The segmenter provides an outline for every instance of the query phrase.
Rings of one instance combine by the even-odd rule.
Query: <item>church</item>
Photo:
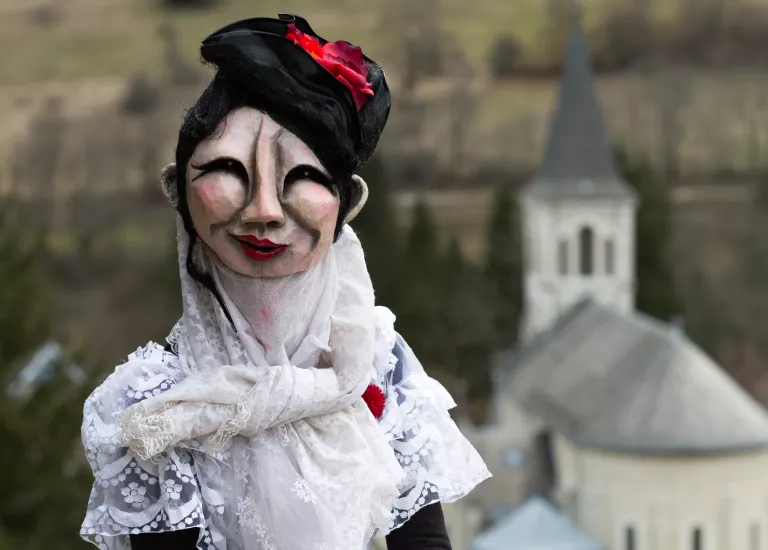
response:
[[[488,528],[466,546],[473,550],[548,548],[603,550],[768,550],[768,412],[686,336],[680,326],[656,319],[635,310],[635,218],[640,199],[619,172],[597,93],[584,38],[576,28],[568,45],[559,97],[551,125],[549,143],[539,171],[519,195],[523,239],[525,307],[520,347],[503,354],[497,365],[492,410],[488,425],[464,428],[495,476],[481,485],[462,506],[480,511]]]

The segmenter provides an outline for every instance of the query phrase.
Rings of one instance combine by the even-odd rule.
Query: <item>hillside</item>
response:
[[[180,51],[190,61],[195,59],[196,46],[202,38],[218,26],[236,19],[261,15],[272,16],[279,12],[298,13],[310,19],[318,32],[329,38],[341,37],[360,44],[377,59],[388,57],[397,38],[397,28],[381,23],[387,13],[407,3],[396,0],[325,0],[321,2],[306,0],[222,0],[217,8],[202,11],[161,9],[161,0],[5,0],[0,7],[0,64],[4,69],[0,79],[1,84],[31,83],[52,80],[128,76],[138,72],[156,72],[162,68],[158,48],[157,28],[162,23],[171,24],[177,29],[180,39]],[[549,23],[548,10],[560,0],[481,0],[470,3],[459,0],[438,1],[436,16],[449,33],[454,33],[472,61],[482,62],[492,41],[501,34],[512,34],[520,40],[530,59],[534,60],[541,55],[541,36]],[[607,10],[630,0],[585,0],[585,24],[592,25],[601,22]],[[656,0],[661,16],[673,12],[673,2]]]
[[[220,0],[217,8],[203,11],[160,9],[161,0],[5,0],[0,7],[0,112],[4,122],[0,135],[0,161],[12,157],[30,122],[52,96],[61,99],[61,114],[69,120],[86,117],[112,116],[130,78],[143,73],[160,83],[172,66],[203,72],[196,60],[198,41],[219,25],[242,17],[293,11],[307,16],[319,32],[330,38],[343,37],[359,44],[386,67],[394,92],[393,116],[382,143],[384,149],[408,154],[415,163],[437,163],[450,170],[465,172],[484,166],[502,166],[519,171],[531,170],[539,160],[559,80],[553,76],[532,78],[522,75],[502,80],[488,79],[486,58],[493,42],[501,35],[513,35],[522,45],[522,63],[534,66],[546,59],[557,59],[564,33],[553,31],[552,10],[568,0],[479,0],[470,4],[459,0],[424,0],[422,9],[436,10],[428,24],[442,28],[443,34],[434,40],[458,41],[457,55],[465,52],[471,64],[467,71],[424,80],[412,93],[400,92],[398,80],[404,33],[398,21],[422,15],[402,11],[414,4],[405,0],[261,0]],[[764,169],[768,151],[768,102],[764,93],[768,83],[765,71],[754,68],[715,70],[674,68],[652,73],[633,71],[597,77],[608,121],[616,140],[662,167],[671,164],[681,173],[696,174],[718,171],[752,171]],[[586,31],[599,27],[611,13],[635,0],[583,0]],[[158,126],[176,127],[179,115],[194,95],[166,89],[165,109],[153,115]],[[662,22],[679,16],[681,1],[652,0],[653,14]],[[27,185],[3,163],[0,190]],[[161,26],[175,29],[176,45],[170,49],[159,33]],[[90,138],[78,133],[83,125],[77,121],[71,131],[74,140],[87,143]],[[159,144],[160,151],[172,151],[172,142]],[[730,9],[748,0],[728,2]]]

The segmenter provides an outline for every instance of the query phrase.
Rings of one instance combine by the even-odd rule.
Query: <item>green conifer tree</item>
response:
[[[501,350],[512,346],[516,343],[522,308],[522,268],[519,218],[517,205],[510,189],[505,186],[497,188],[487,231],[487,246],[485,262],[485,277],[488,288],[489,305],[493,326],[493,342],[496,349]]]
[[[78,535],[93,479],[81,447],[79,430],[82,419],[82,407],[93,382],[80,380],[74,383],[66,370],[68,360],[62,358],[52,371],[53,377],[28,397],[4,401],[1,407],[4,420],[0,433],[13,449],[13,453],[4,453],[0,465],[5,473],[0,484],[0,527],[17,548],[44,550],[49,548],[72,549],[83,547]]]
[[[55,310],[44,263],[44,235],[35,231],[22,220],[20,206],[5,200],[0,206],[0,368],[0,436],[4,450],[0,458],[0,550],[22,548],[30,550],[81,548],[78,534],[91,482],[90,472],[79,447],[79,430],[83,405],[89,384],[74,384],[64,371],[54,367],[51,378],[34,394],[22,398],[9,393],[10,384],[40,345],[50,337],[49,320]]]
[[[671,237],[671,207],[668,187],[656,178],[649,164],[632,158],[623,150],[618,150],[616,156],[622,175],[634,188],[638,193],[640,202],[636,219],[636,307],[640,311],[662,320],[668,321],[683,314],[683,306],[674,285],[669,246]]]
[[[367,264],[374,286],[378,303],[395,310],[399,301],[399,287],[403,275],[401,266],[402,254],[402,236],[397,222],[396,213],[392,205],[390,180],[385,161],[379,155],[375,155],[364,167],[359,174],[367,183],[369,190],[369,197],[367,203],[352,223],[353,227],[361,240],[364,250]]]
[[[445,331],[441,316],[444,296],[440,282],[443,265],[437,231],[428,206],[422,202],[415,206],[411,224],[404,240],[402,275],[395,312],[398,317],[398,327],[400,331],[425,364],[435,365],[444,368],[440,363],[444,356],[441,348]]]
[[[484,398],[490,392],[490,362],[493,351],[493,327],[489,307],[490,302],[483,273],[477,266],[465,259],[458,242],[455,238],[450,241],[444,260],[444,274],[441,278],[444,298],[442,302],[443,310],[439,320],[443,325],[444,335],[442,339],[444,357],[443,363],[454,377],[467,381],[468,398]]]
[[[45,235],[21,224],[21,210],[17,205],[7,200],[0,204],[0,369],[5,373],[14,366],[19,357],[41,343],[49,329],[49,318],[53,310],[53,305],[48,294],[44,267],[41,262],[44,246]]]

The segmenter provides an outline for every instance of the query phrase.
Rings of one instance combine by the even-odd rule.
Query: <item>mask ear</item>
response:
[[[160,181],[160,187],[163,194],[170,204],[176,209],[178,208],[179,200],[177,182],[177,168],[175,163],[170,163],[162,169]]]
[[[359,199],[356,204],[351,206],[344,220],[344,225],[348,224],[357,216],[364,206],[367,201],[369,192],[366,182],[358,175],[353,175],[352,178],[357,184],[360,190],[360,194]]]

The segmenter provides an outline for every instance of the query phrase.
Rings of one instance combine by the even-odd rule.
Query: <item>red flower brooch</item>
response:
[[[378,420],[382,416],[385,406],[386,398],[384,392],[377,386],[373,384],[369,384],[362,396],[363,399],[374,416]]]
[[[367,80],[369,70],[363,56],[361,48],[352,45],[344,41],[328,42],[323,45],[315,38],[298,30],[294,24],[289,24],[286,38],[307,52],[322,66],[352,92],[358,112],[370,97],[374,95],[371,85]]]

